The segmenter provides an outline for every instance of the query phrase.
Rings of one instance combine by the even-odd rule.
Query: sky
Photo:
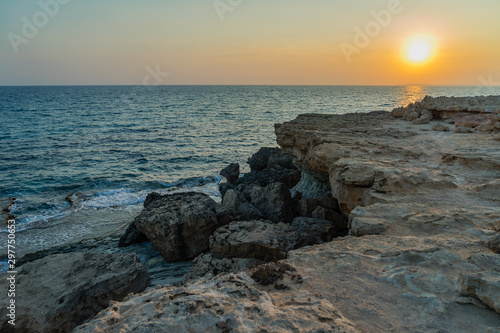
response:
[[[22,0],[0,0],[0,85],[89,85],[190,84],[364,85],[500,85],[500,0],[302,0]],[[406,51],[414,38],[425,38],[429,51],[425,60],[419,63],[411,62]]]

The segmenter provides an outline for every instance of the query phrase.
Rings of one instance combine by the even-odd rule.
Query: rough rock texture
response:
[[[237,332],[241,333],[254,332],[274,332],[278,333],[295,332],[299,333],[306,332],[358,333],[353,324],[344,318],[331,303],[322,299],[319,295],[314,295],[306,292],[294,293],[288,291],[270,292],[243,273],[236,275],[224,275],[209,279],[202,279],[181,288],[166,287],[152,290],[142,294],[136,295],[121,303],[114,303],[90,322],[77,328],[74,333],[95,332],[126,332],[149,333],[172,332]]]
[[[3,296],[0,300],[1,307],[0,314],[0,332],[45,332],[49,333],[66,332],[90,319],[101,310],[107,307],[111,300],[120,301],[130,293],[142,292],[149,284],[150,280],[146,269],[133,254],[118,255],[77,252],[73,253],[52,255],[26,264],[19,268],[16,279],[16,321],[15,330],[7,321],[7,306],[8,298]],[[6,276],[2,275],[0,285],[2,290],[8,291]]]
[[[240,174],[240,167],[238,163],[231,163],[231,164],[222,170],[221,170],[220,174],[225,177],[230,184],[236,184],[237,181]]]
[[[402,118],[415,124],[428,124],[432,119],[451,120],[455,123],[457,133],[468,133],[473,131],[486,132],[495,131],[499,129],[500,123],[498,119],[498,114],[500,114],[500,96],[460,97],[440,97],[434,98],[427,95],[422,101],[411,104],[405,107],[397,108],[392,111],[392,115],[397,118]],[[444,129],[435,129],[438,130],[446,130]]]
[[[331,241],[339,235],[339,228],[336,224],[331,221],[313,218],[303,217],[297,217],[292,222],[291,226],[295,228],[299,234],[299,239],[297,243],[297,247],[301,247],[311,245],[318,244]]]
[[[291,197],[291,194],[288,188],[282,183],[276,182],[278,183],[271,183],[265,187],[261,187],[257,185],[251,185],[244,187],[243,194],[250,203],[259,210],[263,218],[276,222],[280,222],[291,223],[294,216],[294,203]]]
[[[186,274],[183,279],[183,283],[184,283],[206,276],[215,276],[221,273],[234,273],[260,265],[265,262],[252,258],[220,258],[214,257],[214,255],[210,253],[199,255],[194,261],[194,265]]]
[[[392,118],[384,111],[366,114],[332,115],[303,115],[291,122],[275,126],[278,142],[284,151],[293,154],[299,167],[320,179],[328,178],[332,191],[344,213],[349,214],[350,234],[357,236],[289,252],[286,262],[296,267],[301,276],[311,276],[311,287],[336,304],[342,313],[362,331],[386,331],[411,332],[415,331],[472,332],[494,331],[500,327],[500,316],[491,310],[498,311],[498,289],[497,236],[500,229],[500,206],[498,194],[500,173],[500,152],[495,133],[477,129],[484,124],[475,124],[473,133],[438,132],[434,121],[416,126],[403,120]],[[473,106],[462,108],[463,100],[457,100],[458,105],[445,106],[447,99],[439,99],[439,107],[432,106],[428,97],[425,102],[429,105],[413,108],[424,113],[411,116],[412,106],[394,112],[407,112],[403,117],[414,120],[432,112],[433,118],[447,119],[465,129],[466,122],[479,119],[470,115],[497,112],[500,106],[489,103],[496,98],[485,98],[484,108]],[[479,263],[477,257],[490,259],[489,264]],[[326,287],[312,285],[318,281],[324,281]],[[362,299],[354,295],[366,295]]]
[[[477,197],[477,192],[500,177],[500,152],[492,134],[481,133],[459,134],[448,132],[443,133],[430,130],[434,122],[422,125],[418,128],[404,121],[392,118],[388,112],[373,112],[368,114],[326,115],[302,115],[293,121],[276,125],[277,140],[284,151],[293,155],[297,164],[304,170],[312,170],[311,174],[318,174],[328,178],[334,197],[338,199],[342,211],[348,215],[356,206],[366,206],[378,203],[401,202],[429,202],[438,201],[445,205],[458,203],[468,204],[492,205]]]
[[[173,261],[187,260],[194,258],[208,249],[209,245],[208,241],[210,236],[219,226],[217,219],[216,204],[209,196],[199,193],[189,192],[191,193],[178,193],[170,195],[156,196],[141,212],[134,221],[137,228],[140,232],[144,233],[166,260]]]
[[[137,229],[134,221],[128,225],[128,226],[121,238],[120,238],[118,246],[121,247],[125,247],[142,242],[147,240],[147,237],[141,232]]]
[[[304,281],[299,290],[306,290],[311,293],[321,295],[322,299],[331,302],[360,332],[496,332],[500,326],[500,315],[486,308],[486,302],[498,300],[498,280],[487,281],[495,276],[491,267],[481,272],[476,263],[469,261],[470,254],[485,250],[478,238],[473,236],[462,237],[450,234],[440,234],[428,237],[375,235],[360,237],[338,238],[331,242],[291,251],[286,262],[296,268]],[[475,274],[482,273],[484,277],[482,281],[468,280],[465,291],[475,297],[463,296],[465,290],[456,282],[464,272]],[[477,300],[475,295],[482,297],[485,303]]]
[[[260,219],[263,215],[259,210],[248,201],[242,193],[236,190],[230,189],[225,194],[223,197],[222,205],[219,210],[221,215],[225,215],[224,220],[231,222],[237,220],[241,221],[246,220]],[[222,216],[218,218],[221,220]]]
[[[460,284],[462,292],[464,295],[473,297],[478,299],[491,308],[500,314],[500,256],[497,254],[477,254],[468,258],[469,262],[479,268],[477,271],[464,273],[460,275]]]
[[[287,252],[296,246],[298,238],[298,234],[295,228],[283,223],[274,224],[270,221],[237,221],[217,229],[210,239],[210,250],[213,255],[218,257],[233,258],[254,258],[266,261],[278,260],[286,257]]]
[[[291,156],[283,153],[280,148],[273,148],[263,147],[247,161],[251,168],[251,172],[244,175],[239,181],[244,184],[256,184],[263,187],[276,182],[284,183],[289,188],[293,187],[300,181],[300,172],[294,164]]]

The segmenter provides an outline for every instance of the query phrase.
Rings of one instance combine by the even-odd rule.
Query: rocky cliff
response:
[[[292,190],[298,218],[290,226],[306,231],[313,209],[317,216],[328,207],[338,206],[349,218],[349,235],[287,252],[287,259],[234,273],[213,274],[181,286],[153,289],[114,303],[88,323],[77,328],[77,332],[161,332],[169,330],[183,332],[498,332],[500,328],[500,154],[498,138],[499,97],[467,99],[426,98],[422,102],[391,112],[339,115],[303,115],[288,123],[276,125],[277,141],[285,153],[291,154],[302,173],[302,179]],[[218,252],[242,247],[221,245],[231,243],[255,246],[256,227],[284,232],[288,227],[255,221],[233,223],[216,231],[210,242],[212,253],[197,260],[207,265]],[[259,192],[250,188],[242,189],[239,197],[234,190],[228,190],[225,206],[233,215],[245,203],[259,206],[251,194]],[[308,193],[323,193],[329,187],[338,202],[318,204],[326,198],[308,198]],[[263,245],[274,244],[258,238]],[[224,259],[229,266],[235,258]],[[299,230],[293,241],[303,236]],[[272,197],[270,189],[264,197]],[[312,230],[320,228],[319,222]]]

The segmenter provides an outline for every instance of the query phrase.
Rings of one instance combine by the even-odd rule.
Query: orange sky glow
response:
[[[0,28],[4,35],[0,43],[0,85],[63,84],[142,84],[148,68],[158,68],[169,73],[160,84],[231,84],[336,85],[401,85],[416,84],[439,85],[500,85],[500,0],[461,1],[361,0],[354,2],[318,0],[304,1],[292,0],[262,1],[194,0],[185,2],[152,0],[147,2],[110,0],[104,2],[95,0],[83,1],[42,0],[56,5],[45,9],[35,1],[13,3],[0,0]],[[425,36],[429,41],[429,54],[423,61],[412,61],[408,53],[408,41],[416,36]],[[30,35],[26,24],[33,24],[38,31]],[[425,46],[419,45],[414,53],[425,52]],[[46,12],[47,23],[43,19],[41,12]]]

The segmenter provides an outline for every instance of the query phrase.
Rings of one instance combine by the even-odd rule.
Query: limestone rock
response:
[[[266,261],[271,261],[285,258],[288,251],[296,247],[298,238],[298,234],[295,228],[283,223],[274,224],[269,221],[255,221],[241,221],[233,222],[216,230],[216,231],[210,239],[210,250],[213,255],[218,257],[233,258],[254,258]]]
[[[147,237],[135,227],[135,222],[131,222],[120,239],[119,242],[119,247],[126,247],[135,244],[140,243],[147,240]]]
[[[56,254],[25,264],[18,269],[16,280],[16,325],[12,326],[7,323],[7,307],[8,297],[2,297],[0,301],[1,307],[0,328],[1,332],[45,332],[49,333],[66,332],[90,319],[101,310],[107,307],[111,300],[120,301],[130,293],[142,292],[149,284],[150,280],[146,269],[134,254],[119,255],[76,252],[65,254]],[[8,290],[6,276],[2,275],[0,285],[4,291]]]
[[[500,326],[500,316],[491,310],[464,303],[469,303],[461,296],[462,288],[456,283],[461,274],[472,274],[479,273],[477,265],[467,260],[467,254],[479,251],[483,248],[481,243],[475,236],[458,237],[447,233],[434,236],[394,236],[382,235],[338,238],[330,242],[290,251],[289,256],[284,262],[294,267],[303,278],[303,283],[299,287],[291,286],[297,290],[318,294],[336,306],[342,314],[362,332],[489,332]],[[492,279],[488,291],[482,294],[490,300],[496,302],[500,299],[494,290],[496,283]],[[487,276],[493,277],[494,273],[490,270]]]
[[[241,220],[248,220],[259,219],[263,217],[262,213],[247,200],[243,194],[236,190],[231,189],[226,192],[223,198],[222,205],[222,209],[230,216],[224,220],[229,222]]]
[[[263,147],[247,161],[251,168],[251,172],[244,175],[239,181],[244,184],[255,184],[264,187],[272,183],[279,182],[283,183],[290,189],[300,181],[300,172],[294,164],[293,159],[290,155],[284,154],[280,148],[273,148]]]
[[[331,241],[338,236],[339,232],[338,231],[339,228],[334,223],[330,221],[313,218],[302,217],[298,217],[293,220],[291,226],[296,229],[299,235],[299,239],[297,243],[297,247],[307,246]]]
[[[276,222],[282,222],[291,223],[294,216],[294,203],[291,197],[291,194],[288,188],[282,183],[271,183],[265,187],[261,187],[257,185],[251,185],[244,188],[243,193],[245,197],[252,205],[258,209],[264,218]]]
[[[280,148],[262,147],[258,152],[254,154],[248,159],[248,163],[252,170],[263,170],[267,168],[271,168],[278,165],[284,168],[291,169],[296,169],[293,163],[293,158],[289,155],[284,154]]]
[[[353,333],[359,332],[354,325],[344,318],[331,303],[317,296],[305,292],[293,295],[285,291],[274,293],[265,291],[243,272],[237,275],[231,274],[222,275],[211,279],[202,279],[180,288],[168,287],[154,289],[142,294],[131,297],[123,302],[114,303],[90,322],[75,329],[74,333],[95,332],[136,332],[140,333],[159,332],[233,332],[237,333],[258,332],[274,332],[278,333],[293,332],[301,333],[310,332]]]
[[[438,123],[434,125],[433,124],[432,128],[434,131],[449,132],[450,130],[451,129],[447,126],[443,124],[439,123]]]
[[[231,163],[231,164],[222,170],[221,170],[220,174],[225,177],[230,184],[236,184],[237,181],[240,174],[240,167],[238,163]]]
[[[500,256],[497,254],[477,254],[470,257],[469,261],[478,267],[480,271],[474,272],[468,272],[460,275],[460,285],[462,293],[467,296],[471,296],[479,299],[490,308],[500,313]]]
[[[263,261],[252,258],[220,258],[214,257],[214,255],[210,253],[206,253],[195,258],[193,267],[185,274],[183,281],[184,284],[190,281],[206,276],[212,277],[222,273],[236,273],[246,269],[255,267],[263,263]]]
[[[294,187],[300,180],[300,171],[296,169],[289,169],[278,165],[273,167],[262,170],[254,170],[249,173],[245,174],[240,180],[241,183],[246,184],[255,184],[263,187],[268,185],[272,183],[279,182],[285,184],[289,188]]]
[[[166,260],[173,261],[187,260],[193,258],[207,250],[209,246],[208,241],[210,236],[219,226],[217,219],[216,204],[210,197],[201,193],[188,192],[190,193],[178,193],[170,195],[159,196],[150,202],[135,219],[135,225],[140,232],[144,233]]]

